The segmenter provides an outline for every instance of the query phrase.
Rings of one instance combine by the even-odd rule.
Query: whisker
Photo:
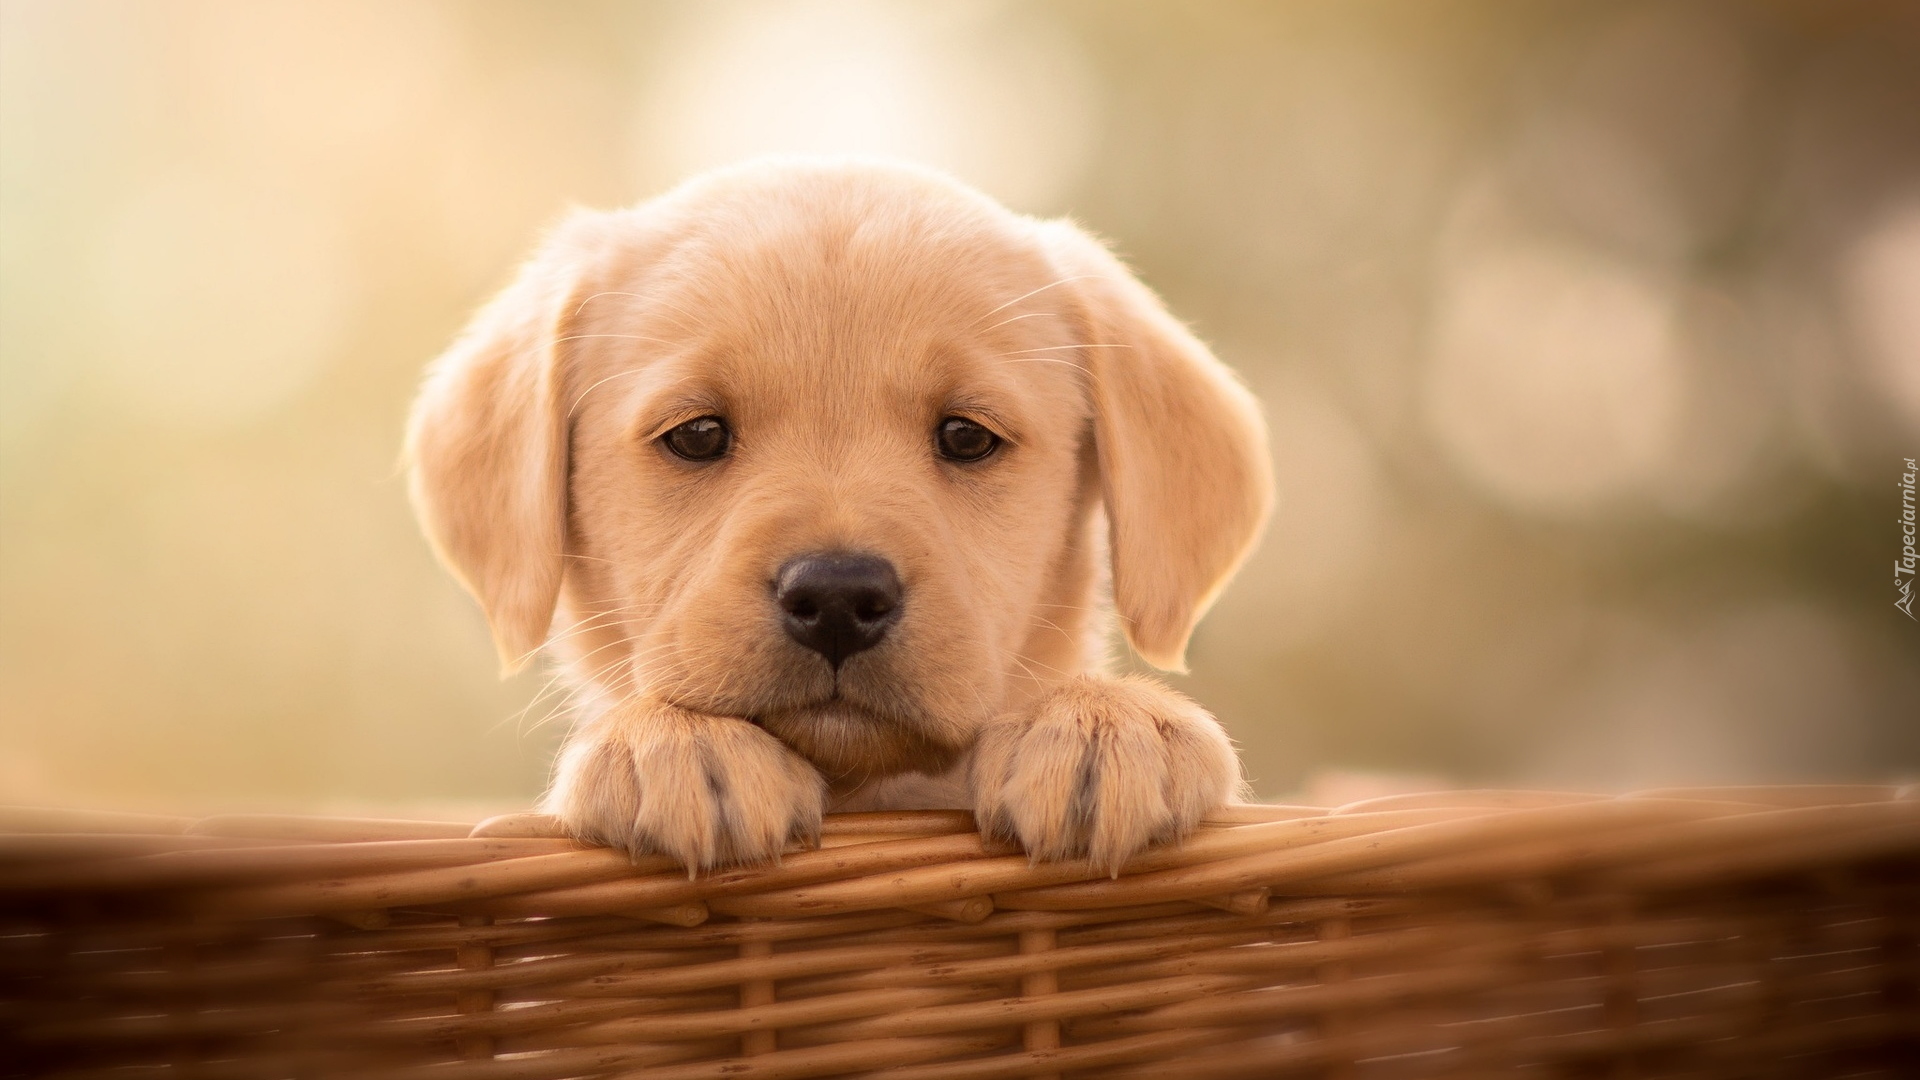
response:
[[[535,652],[552,647],[595,630],[604,629],[608,623],[601,621],[622,619],[634,613],[627,610],[616,609],[592,614],[559,631],[553,632]],[[629,640],[623,636],[602,645],[575,660],[583,660],[611,646],[620,644]],[[521,658],[522,662],[533,657],[533,652]]]
[[[1029,661],[1048,671],[1065,678],[1071,677],[1071,673],[1059,669],[1036,659],[1030,658],[1026,658],[1025,662]]]
[[[643,368],[634,368],[607,376],[588,386],[574,401],[568,411],[567,416],[570,421],[587,396],[601,385],[618,378],[641,373],[649,369]]]
[[[603,297],[616,296],[651,302],[649,314],[655,316],[665,315],[677,324],[677,328],[688,333],[692,332],[687,322],[677,317],[690,314],[665,301],[658,297],[651,297],[626,291],[606,290],[585,297],[575,311],[573,316],[578,317],[589,303]],[[645,338],[641,340],[659,341],[660,339]],[[675,342],[660,342],[664,344],[678,344]],[[600,335],[604,336],[621,336],[619,335]]]
[[[1098,276],[1091,274],[1082,274],[1062,278],[1055,280],[1012,299],[988,311],[973,325],[975,326],[1001,311],[1041,292],[1070,282],[1092,278]]]
[[[542,647],[556,646],[590,631],[606,629],[616,623],[630,619],[644,617],[645,613],[639,611],[621,610],[600,612],[584,617],[565,628],[551,632],[546,640],[542,643]]]
[[[681,344],[670,340],[643,335],[615,333],[581,333],[562,336],[554,339],[555,344],[572,341],[595,339],[617,339],[643,341],[671,346]]]
[[[556,645],[591,630],[604,628],[608,622],[622,620],[635,613],[627,611],[606,611],[590,615],[561,630],[552,632],[542,644],[542,648]]]
[[[576,603],[597,605],[602,604],[632,604],[628,596],[617,595],[605,597],[590,597],[574,598]],[[653,601],[644,604],[632,605],[638,607],[648,607],[657,608],[665,605],[665,601]]]
[[[553,693],[558,686],[573,673],[573,664],[557,665],[556,670],[522,709],[502,721],[523,719],[532,708]],[[576,662],[583,661],[608,648],[623,644],[622,639],[604,644],[579,658]]]
[[[1068,367],[1077,371],[1082,370],[1081,365],[1069,360],[1047,357],[1008,357],[998,359],[997,362],[1007,364],[1027,362],[1052,363]]]
[[[1058,317],[1058,313],[1046,312],[1031,312],[1010,317],[978,331],[981,334],[985,334],[993,330],[1016,321],[1039,317]]]
[[[1038,347],[1016,350],[1002,356],[1011,356],[1031,352],[1043,352],[1098,348],[1113,348],[1134,349],[1135,345],[1124,343],[1079,343],[1066,345],[1046,347]]]
[[[593,614],[556,633],[552,633],[537,646],[517,658],[517,663],[525,663],[543,649],[573,636],[577,629],[597,619],[615,615],[624,615],[638,613],[625,609],[614,609]]]
[[[556,669],[537,694],[532,697],[523,708],[507,719],[519,722],[519,731],[524,734],[543,725],[560,712],[574,704],[576,700],[571,686],[563,682],[571,672],[563,667]],[[535,707],[550,698],[554,699],[554,705],[541,719],[530,724],[524,722]]]
[[[1025,660],[1017,656],[1011,656],[1010,659],[1021,668],[1021,675],[1029,681],[1039,685],[1044,682],[1027,664]]]
[[[573,314],[577,317],[589,303],[602,297],[617,296],[644,300],[648,297],[629,292],[612,290],[607,290],[593,293],[582,300]]]
[[[1037,614],[1030,617],[1035,621],[1065,637],[1069,637],[1073,636],[1063,627]]]
[[[574,664],[584,661],[605,650],[628,643],[623,638],[603,645],[577,658],[573,664],[562,665],[525,707],[508,719],[521,719],[543,700],[549,697],[572,672]],[[560,687],[562,697],[558,704],[539,720],[523,730],[535,729],[549,722],[574,703],[565,687]],[[634,663],[642,657],[651,655],[663,649],[665,645],[654,645],[645,649],[632,651],[618,661],[628,667],[630,681]]]

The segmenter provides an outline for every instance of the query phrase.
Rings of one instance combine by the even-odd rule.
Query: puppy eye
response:
[[[672,453],[683,459],[691,461],[711,461],[724,456],[731,446],[731,432],[721,417],[705,416],[677,425],[662,436],[661,440]]]
[[[1003,440],[987,428],[967,418],[950,416],[942,420],[937,429],[936,442],[940,454],[950,460],[962,462],[978,461],[993,453]]]

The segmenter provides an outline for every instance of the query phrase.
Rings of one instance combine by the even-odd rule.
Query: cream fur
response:
[[[816,833],[822,810],[960,804],[1043,859],[1090,858],[1109,868],[1151,842],[1175,839],[1239,789],[1238,762],[1211,716],[1157,681],[1102,675],[1106,573],[1125,637],[1151,663],[1177,669],[1192,628],[1256,539],[1272,504],[1264,427],[1250,394],[1101,244],[1068,222],[1024,219],[942,176],[900,165],[775,159],[710,174],[631,210],[571,216],[429,371],[407,436],[414,503],[435,549],[483,605],[508,670],[545,647],[573,683],[577,716],[547,803],[578,835],[702,867],[763,860]],[[829,549],[877,553],[894,563],[906,588],[899,621],[881,644],[834,670],[783,633],[768,583],[790,556]],[[736,441],[724,460],[696,466],[670,456],[656,440],[673,425],[708,414],[726,417]],[[989,425],[1006,443],[984,462],[958,465],[935,455],[934,428],[956,412]]]

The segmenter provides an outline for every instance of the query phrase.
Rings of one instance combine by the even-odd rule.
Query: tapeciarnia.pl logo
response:
[[[1904,459],[1905,470],[1902,474],[1899,486],[1902,496],[1902,508],[1900,523],[1903,536],[1901,555],[1894,563],[1894,580],[1898,596],[1894,605],[1911,619],[1916,619],[1913,609],[1916,562],[1916,517],[1915,490],[1917,468],[1914,458]]]

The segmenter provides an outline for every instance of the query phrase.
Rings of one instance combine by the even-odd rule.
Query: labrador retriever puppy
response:
[[[1259,535],[1273,499],[1263,422],[1252,396],[1101,243],[1068,222],[1023,218],[944,176],[905,165],[785,158],[721,170],[626,211],[577,213],[563,222],[426,375],[407,433],[412,499],[434,549],[482,605],[508,671],[546,649],[572,684],[575,725],[560,755],[546,806],[579,838],[678,859],[691,869],[767,860],[815,837],[826,809],[971,807],[983,831],[1016,840],[1037,859],[1083,859],[1112,870],[1145,845],[1179,838],[1242,785],[1233,746],[1210,714],[1155,680],[1105,674],[1110,610],[1136,653],[1162,669],[1180,669],[1191,630]]]

